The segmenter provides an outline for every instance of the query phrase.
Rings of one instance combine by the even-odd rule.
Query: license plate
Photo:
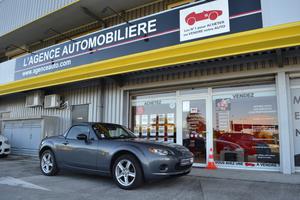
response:
[[[183,166],[184,165],[189,165],[193,163],[194,159],[192,158],[188,158],[186,159],[182,159],[180,164]]]

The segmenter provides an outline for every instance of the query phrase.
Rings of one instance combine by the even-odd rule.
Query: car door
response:
[[[88,125],[75,125],[70,129],[65,138],[60,145],[61,147],[59,150],[60,157],[63,161],[63,165],[66,167],[96,170],[97,168],[98,141],[99,143],[98,139],[93,131],[91,131]],[[85,134],[87,136],[87,140],[80,140],[76,137],[81,134]]]

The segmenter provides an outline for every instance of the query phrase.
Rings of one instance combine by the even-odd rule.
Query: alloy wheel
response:
[[[126,159],[122,159],[124,160],[120,160],[115,168],[115,173],[117,181],[122,185],[126,187],[131,185],[135,181],[136,175],[136,171],[135,167],[132,162]]]
[[[44,154],[42,158],[41,165],[43,166],[41,166],[44,173],[48,174],[49,172],[50,174],[53,169],[53,165],[54,165],[52,156],[51,154],[47,152],[47,153]]]

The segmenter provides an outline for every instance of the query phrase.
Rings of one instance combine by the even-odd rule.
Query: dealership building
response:
[[[195,167],[205,167],[208,161],[209,151],[212,147],[216,164],[219,168],[274,171],[290,175],[300,170],[300,2],[296,0],[281,1],[277,0],[131,0],[122,1],[86,0],[36,1],[0,0],[0,51],[0,115],[1,133],[9,138],[13,153],[24,155],[37,155],[39,144],[43,138],[64,133],[71,125],[85,121],[115,123],[127,126],[139,137],[160,142],[183,144],[195,154]]]

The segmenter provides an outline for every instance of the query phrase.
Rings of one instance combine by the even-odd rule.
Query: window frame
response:
[[[78,140],[77,137],[77,135],[75,139],[73,138],[68,138],[68,134],[69,135],[71,130],[75,127],[78,126],[76,127],[81,127],[79,126],[83,127],[87,127],[89,131],[87,135],[88,139],[90,139],[90,134],[91,130],[89,126],[87,125],[74,125],[70,127],[67,132],[65,136],[65,139],[72,140]],[[80,132],[79,134],[81,134]]]

